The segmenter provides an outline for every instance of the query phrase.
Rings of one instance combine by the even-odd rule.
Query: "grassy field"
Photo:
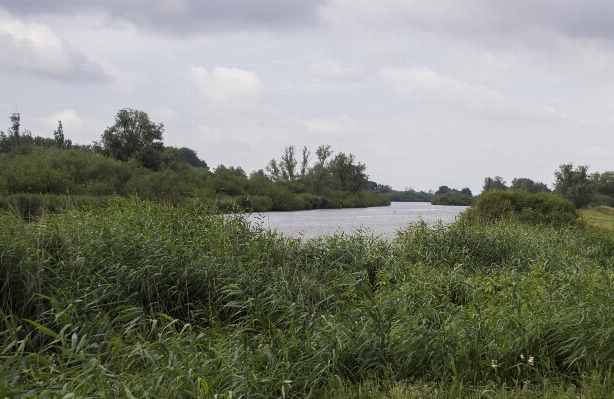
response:
[[[614,392],[612,370],[614,356],[614,240],[609,232],[594,228],[554,228],[509,220],[475,225],[464,219],[450,226],[410,225],[389,242],[365,234],[331,236],[305,241],[287,239],[250,225],[243,217],[218,214],[214,209],[195,203],[177,207],[134,200],[100,209],[67,211],[28,222],[9,212],[0,213],[0,262],[2,314],[0,320],[0,397],[249,398],[294,397],[406,398],[495,397],[551,398],[610,397]]]
[[[580,210],[582,217],[591,225],[605,229],[614,232],[614,208],[607,206],[601,206],[592,208]]]

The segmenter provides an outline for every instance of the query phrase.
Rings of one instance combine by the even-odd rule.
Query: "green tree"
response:
[[[572,163],[560,165],[560,170],[555,172],[554,192],[561,195],[573,203],[577,208],[581,208],[585,206],[590,202],[594,195],[595,184],[588,178],[588,165],[577,166],[574,171]]]
[[[303,178],[306,176],[308,169],[310,158],[310,152],[305,145],[302,150],[302,158],[300,170],[300,177]]]
[[[439,195],[444,194],[448,192],[453,191],[452,189],[451,189],[447,186],[440,186],[438,190],[435,193],[435,195]]]
[[[104,155],[121,161],[126,162],[130,159],[134,159],[142,163],[144,167],[155,171],[160,169],[163,163],[163,154],[164,148],[163,141],[164,126],[162,123],[158,124],[153,123],[145,112],[131,109],[122,109],[117,114],[115,118],[115,124],[105,130],[98,145],[99,151]]]
[[[470,188],[466,187],[461,190],[460,191],[461,194],[463,194],[467,195],[471,197],[473,196],[471,191]]]
[[[483,189],[482,193],[485,193],[491,190],[507,190],[506,182],[504,181],[502,177],[498,176],[493,177],[495,178],[486,177],[484,181]]]
[[[596,172],[589,177],[594,184],[595,190],[597,193],[609,196],[614,197],[614,172],[610,171],[605,172],[601,173]]]
[[[519,191],[525,191],[530,193],[535,194],[539,192],[551,192],[551,191],[546,184],[539,182],[535,182],[528,178],[514,178],[510,187],[510,190]]]
[[[56,146],[63,149],[71,148],[72,146],[72,142],[70,139],[66,139],[64,134],[63,127],[61,120],[58,121],[58,126],[57,130],[54,131],[54,142],[55,146]]]
[[[274,181],[278,181],[282,180],[281,173],[278,163],[275,159],[271,159],[265,168],[266,170],[269,174],[270,179]]]
[[[202,168],[208,170],[209,168],[205,161],[200,159],[197,155],[196,151],[186,147],[182,147],[177,150],[178,161],[182,162],[187,163],[194,167],[198,168]]]
[[[354,162],[354,154],[345,155],[342,151],[335,156],[330,165],[331,173],[336,181],[336,188],[344,191],[348,191],[355,193],[368,187],[368,176],[364,173],[366,166],[360,163],[356,164]]]
[[[287,181],[291,181],[296,180],[297,176],[296,169],[298,163],[295,154],[295,147],[291,145],[291,146],[286,147],[280,161],[281,171],[283,180]]]

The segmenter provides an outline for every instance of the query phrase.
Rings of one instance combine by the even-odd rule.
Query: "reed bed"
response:
[[[354,235],[340,234],[303,241],[283,237],[251,224],[242,216],[222,215],[215,209],[197,202],[176,206],[132,200],[98,209],[66,211],[26,221],[11,212],[0,213],[0,263],[2,312],[0,322],[0,398],[27,397],[223,398],[318,397],[599,397],[612,395],[614,351],[614,241],[608,233],[588,228],[558,228],[528,225],[510,220],[478,225],[462,218],[454,225],[429,227],[424,223],[413,223],[388,242],[364,232]]]

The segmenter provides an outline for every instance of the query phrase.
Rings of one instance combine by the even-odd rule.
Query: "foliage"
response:
[[[202,168],[208,170],[209,168],[204,160],[198,158],[196,151],[186,147],[182,147],[177,150],[178,161],[186,163],[196,168]]]
[[[528,178],[516,178],[512,180],[512,184],[509,188],[510,190],[521,191],[525,191],[534,194],[541,192],[551,192],[551,191],[546,184],[539,182],[535,182]]]
[[[560,165],[560,169],[554,173],[555,175],[554,192],[562,196],[570,201],[578,208],[584,207],[592,200],[594,193],[594,186],[589,179],[588,172],[588,165],[579,166],[578,165],[574,171],[572,163]]]
[[[431,204],[436,205],[460,205],[467,206],[471,205],[473,201],[473,197],[469,195],[460,193],[460,192],[451,190],[441,194],[437,194],[430,200]]]
[[[415,223],[400,231],[396,239],[387,242],[366,234],[329,236],[306,241],[287,240],[246,221],[242,216],[224,216],[197,201],[178,207],[134,200],[87,211],[72,210],[27,223],[8,212],[0,213],[0,274],[6,277],[0,287],[3,314],[0,320],[0,393],[7,397],[331,397],[480,397],[485,391],[504,397],[610,397],[614,390],[610,369],[614,358],[612,278],[614,243],[610,234],[590,229],[561,229],[506,220],[480,226],[462,220],[450,226]]]
[[[144,167],[156,171],[162,167],[162,156],[164,149],[163,140],[164,126],[162,123],[158,124],[153,123],[145,112],[131,109],[121,109],[116,115],[114,125],[106,129],[102,135],[99,145],[99,152],[106,156],[124,162],[134,159],[142,163]]]
[[[57,213],[71,209],[91,209],[95,207],[105,207],[111,204],[118,204],[122,201],[121,197],[110,196],[58,195],[26,194],[17,194],[0,197],[0,210],[9,210],[22,217],[29,220],[51,213]]]
[[[609,206],[600,206],[581,210],[579,211],[582,218],[587,224],[599,227],[600,228],[614,232],[614,208]]]
[[[502,177],[498,176],[493,177],[495,178],[487,177],[486,177],[484,181],[482,193],[485,193],[491,190],[507,190],[506,182],[504,181]]]
[[[321,146],[316,153],[319,163],[309,168],[310,151],[304,146],[300,166],[293,146],[287,147],[279,163],[278,170],[267,177],[262,170],[249,176],[241,167],[219,165],[211,174],[205,161],[198,158],[194,150],[187,148],[164,147],[162,141],[163,125],[151,122],[145,112],[123,108],[116,116],[114,125],[106,129],[100,142],[91,147],[75,144],[65,137],[61,120],[53,138],[32,137],[28,130],[20,132],[20,114],[13,114],[9,137],[0,133],[0,150],[7,155],[0,157],[0,195],[24,195],[51,213],[62,207],[56,206],[56,197],[63,195],[91,196],[134,195],[142,199],[163,200],[176,204],[193,197],[217,203],[222,210],[230,212],[240,208],[257,212],[273,210],[282,211],[385,205],[391,203],[387,198],[368,191],[364,165],[355,162],[354,156],[340,152],[334,156],[329,146]],[[32,195],[51,195],[48,201]],[[277,167],[274,159],[267,169],[271,172],[271,165]]]
[[[309,165],[310,152],[305,146],[303,149],[300,170],[297,169],[298,163],[294,146],[289,146],[284,149],[284,153],[279,161],[272,159],[266,167],[267,175],[272,181],[281,182],[290,182],[297,181],[311,187],[315,195],[330,196],[330,190],[345,191],[354,194],[369,188],[368,176],[365,174],[366,166],[360,163],[356,163],[354,155],[340,152],[334,156],[329,146],[322,145],[316,151],[317,161],[310,169]]]
[[[409,187],[404,191],[392,191],[386,194],[391,201],[408,202],[430,202],[434,195],[432,191],[428,192],[428,193],[423,191],[417,192]]]
[[[512,191],[492,190],[480,196],[463,216],[465,219],[480,223],[505,220],[506,219],[516,219],[521,222],[535,225],[543,224],[555,227],[576,226],[581,225],[579,214],[572,203],[557,195],[543,192],[536,194],[532,194],[522,191]]]

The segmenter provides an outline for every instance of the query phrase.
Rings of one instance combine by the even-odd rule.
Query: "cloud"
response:
[[[201,32],[232,32],[262,30],[292,30],[317,24],[319,7],[329,0],[294,0],[290,1],[268,0],[151,0],[129,1],[103,0],[94,1],[88,0],[67,0],[59,1],[37,0],[2,0],[0,6],[17,15],[26,15],[57,14],[72,15],[80,13],[103,13],[112,19],[126,20],[141,29],[157,32],[162,31],[172,35],[182,35]]]
[[[353,128],[360,122],[351,118],[347,115],[343,115],[334,118],[312,117],[304,121],[307,133],[323,136],[328,138],[335,137],[351,137],[354,131]]]
[[[111,78],[117,89],[126,95],[133,95],[137,94],[139,89],[149,81],[142,75],[138,75],[125,72],[116,66],[108,62],[103,60],[99,64],[104,73]]]
[[[476,37],[491,34],[507,35],[533,31],[556,31],[570,37],[584,37],[614,39],[614,29],[611,23],[611,17],[614,13],[614,2],[608,1],[514,1],[498,1],[484,0],[472,1],[440,0],[435,2],[417,1],[368,1],[348,2],[344,0],[336,0],[322,8],[321,14],[323,18],[336,26],[356,27],[356,23],[388,31],[414,32],[419,31]]]
[[[57,80],[76,82],[101,83],[110,80],[109,76],[103,71],[100,65],[88,59],[83,53],[55,35],[51,28],[47,25],[34,23],[25,24],[18,20],[0,17],[0,48],[2,52],[0,59],[0,69],[4,71],[17,72],[27,72]]]
[[[355,82],[363,80],[364,78],[360,71],[355,68],[342,66],[338,62],[331,60],[319,60],[312,62],[308,70],[308,73],[319,80],[331,82]]]
[[[480,85],[473,85],[448,76],[441,75],[426,67],[417,68],[384,68],[379,73],[379,78],[394,93],[402,97],[413,99],[419,104],[427,103],[431,106],[468,113],[475,116],[496,119],[526,119],[543,121],[544,120],[559,119],[564,116],[557,113],[553,107],[534,104],[518,99],[508,97],[499,92]]]
[[[191,67],[189,74],[190,80],[194,83],[202,96],[218,105],[225,104],[233,106],[240,104],[250,104],[255,105],[264,94],[264,86],[255,73],[237,68],[231,68],[216,66],[210,71],[202,67]]]
[[[30,117],[27,115],[23,115],[23,120],[22,125],[32,130],[35,135],[39,135],[45,137],[53,137],[53,132],[58,128],[58,121],[62,122],[64,133],[66,138],[70,139],[75,143],[89,144],[93,139],[97,139],[99,134],[95,129],[100,127],[100,121],[92,120],[85,120],[81,117],[72,109],[64,109],[64,110],[40,117]]]

